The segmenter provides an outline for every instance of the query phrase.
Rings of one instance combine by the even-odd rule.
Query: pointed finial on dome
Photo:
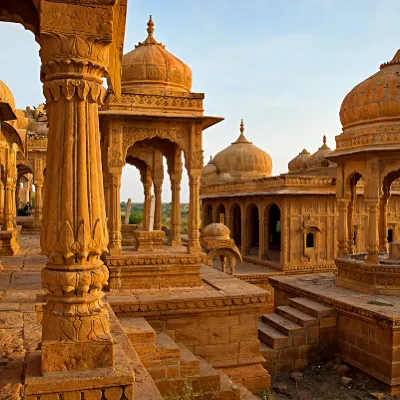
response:
[[[245,130],[244,126],[244,122],[242,118],[241,120],[240,127],[240,134],[237,140],[231,144],[243,143],[247,143],[250,144],[252,143],[248,141],[244,135],[244,130]]]
[[[152,15],[150,15],[149,20],[147,24],[148,28],[147,27],[148,36],[151,37],[153,36],[154,30],[154,23],[152,19]]]
[[[162,44],[156,41],[153,35],[154,33],[154,23],[152,19],[152,15],[150,15],[149,20],[147,24],[148,28],[147,27],[148,36],[144,42],[139,42],[137,46],[134,47],[136,47],[153,44],[156,45],[162,45]]]
[[[323,144],[326,145],[326,135],[324,135],[323,138]]]
[[[323,145],[318,149],[321,150],[330,149],[326,143],[327,141],[326,135],[324,135],[323,138]]]
[[[210,163],[213,159],[213,158],[211,154],[210,157]]]

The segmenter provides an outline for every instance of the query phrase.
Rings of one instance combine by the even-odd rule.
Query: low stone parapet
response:
[[[391,262],[389,265],[379,264],[369,264],[362,261],[355,260],[348,258],[336,259],[336,264],[338,271],[337,276],[336,285],[357,291],[370,294],[389,295],[400,295],[400,261],[394,266]]]
[[[151,231],[143,231],[135,230],[133,233],[135,241],[136,241],[135,246],[135,251],[146,251],[159,250],[164,248],[165,243],[165,232],[161,230]]]

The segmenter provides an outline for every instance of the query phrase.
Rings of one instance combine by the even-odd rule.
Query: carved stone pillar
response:
[[[15,199],[15,203],[16,211],[17,213],[20,205],[20,194],[21,190],[20,186],[21,182],[19,178],[16,183]]]
[[[347,245],[348,243],[347,215],[349,200],[345,199],[338,199],[339,226],[338,229],[338,252],[337,257],[344,257],[348,255]]]
[[[260,260],[263,260],[265,252],[265,228],[264,211],[263,207],[259,207],[260,211],[259,216],[259,255],[258,255]]]
[[[379,216],[380,214],[379,223],[379,252],[386,253],[388,252],[388,237],[387,239],[388,232],[387,223],[389,195],[386,191],[380,200],[379,207]]]
[[[378,221],[379,215],[379,199],[367,199],[366,201],[368,208],[368,238],[367,249],[368,253],[367,260],[368,263],[374,263],[372,264],[378,263],[379,243]]]
[[[46,185],[52,189],[45,192],[41,237],[42,253],[48,256],[48,262],[41,274],[43,287],[47,292],[43,309],[42,325],[41,366],[43,373],[77,370],[85,370],[112,367],[114,362],[112,340],[109,328],[107,305],[102,299],[104,295],[102,288],[107,282],[109,274],[100,257],[107,251],[108,236],[107,232],[103,188],[98,110],[105,93],[101,80],[106,74],[111,38],[105,35],[88,34],[84,36],[77,36],[69,32],[64,34],[54,33],[51,22],[54,15],[69,15],[73,10],[61,3],[44,2],[41,12],[48,17],[49,31],[43,29],[40,36],[42,68],[41,73],[46,101],[49,127],[46,178]],[[111,10],[93,8],[91,12],[91,23],[84,25],[88,31],[101,23],[112,20]],[[62,26],[59,20],[57,26]]]
[[[0,225],[3,225],[5,220],[4,210],[5,200],[5,190],[3,182],[0,179]],[[4,227],[1,228],[4,229]]]
[[[14,201],[13,189],[14,185],[13,184],[12,179],[7,179],[7,181],[5,187],[5,195],[4,216],[4,229],[9,231],[14,229],[13,207]]]
[[[201,252],[200,239],[200,184],[201,171],[196,170],[194,171],[189,171],[190,202],[189,204],[188,227],[188,252],[193,253]]]
[[[144,201],[143,222],[143,228],[146,232],[150,230],[150,215],[151,197],[151,193],[152,183],[153,182],[149,181],[144,183]]]
[[[41,182],[35,182],[35,201],[34,216],[36,221],[39,222],[42,220],[43,204],[43,198],[42,194],[43,188],[43,183]]]
[[[121,223],[120,200],[120,196],[121,180],[122,170],[117,168],[113,168],[113,171],[109,171],[107,175],[108,207],[108,224],[109,242],[108,247],[110,255],[118,255],[122,253],[121,234]]]
[[[162,182],[154,182],[155,203],[155,209],[154,226],[154,230],[161,230],[162,226]]]
[[[354,252],[354,233],[353,235],[354,227],[354,205],[355,201],[354,196],[356,196],[356,194],[354,194],[348,205],[347,214],[347,253],[349,254],[353,254]],[[354,190],[355,192],[355,187]]]
[[[181,175],[173,176],[171,174],[171,190],[172,194],[171,209],[171,246],[181,246],[182,242],[181,241],[181,220],[180,199],[180,192],[181,188],[180,183],[181,179]]]

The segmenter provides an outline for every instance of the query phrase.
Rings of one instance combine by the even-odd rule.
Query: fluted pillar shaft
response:
[[[3,183],[0,179],[0,225],[2,225],[4,224],[5,220],[4,210],[5,202],[5,188]],[[2,229],[6,229],[4,228],[6,227],[2,226]]]
[[[46,178],[46,184],[51,190],[45,190],[41,237],[42,253],[48,256],[48,262],[42,272],[42,285],[47,292],[43,308],[42,327],[41,365],[43,373],[113,367],[113,346],[109,326],[107,304],[102,301],[104,294],[102,290],[108,279],[108,270],[101,260],[101,255],[107,251],[108,236],[107,232],[103,188],[98,110],[105,93],[101,80],[107,73],[108,55],[111,38],[89,35],[80,37],[67,33],[60,35],[50,31],[42,31],[40,36],[42,65],[41,76],[44,86],[49,127]],[[112,19],[112,13],[103,8],[101,18],[107,20]],[[93,8],[91,20],[99,16]],[[52,9],[43,8],[43,13],[48,11],[50,19]],[[86,26],[92,27],[93,23]]]
[[[200,173],[197,171],[189,171],[190,202],[189,205],[188,228],[188,252],[192,253],[201,252],[200,239],[200,184]]]
[[[121,254],[122,250],[122,246],[121,241],[122,237],[121,232],[121,222],[120,199],[121,178],[122,172],[120,169],[108,173],[107,177],[108,219],[109,244],[108,245],[110,255],[116,255]]]
[[[372,264],[378,263],[379,243],[378,221],[379,215],[379,199],[370,199],[366,200],[368,208],[368,232],[367,253],[368,251],[367,262]]]
[[[146,231],[150,230],[150,217],[151,197],[151,189],[152,183],[148,182],[144,184],[144,201],[143,222],[143,229]]]
[[[339,222],[338,237],[338,257],[343,257],[348,255],[348,248],[347,250],[348,240],[347,215],[349,200],[345,199],[338,199],[338,209],[339,217],[338,224]]]
[[[155,205],[154,230],[161,230],[162,226],[162,183],[160,182],[154,182]]]
[[[35,182],[35,201],[34,216],[36,221],[39,222],[42,220],[43,204],[43,195],[42,197],[43,191],[43,183],[41,182]]]
[[[181,221],[180,198],[180,192],[181,188],[180,183],[180,176],[178,177],[171,177],[171,190],[172,194],[171,215],[171,246],[181,246]]]
[[[386,253],[388,252],[388,237],[387,239],[388,231],[387,227],[388,213],[388,206],[389,196],[385,193],[380,200],[379,209],[380,218],[379,235],[379,252]]]

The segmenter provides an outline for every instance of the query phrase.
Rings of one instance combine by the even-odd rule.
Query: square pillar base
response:
[[[67,371],[78,371],[91,370],[99,368],[113,368],[114,351],[112,342],[102,341],[72,342],[63,343],[57,342],[49,342],[43,341],[41,347],[42,369],[43,374]]]
[[[18,254],[20,247],[17,241],[17,237],[19,233],[20,229],[16,228],[12,230],[3,231],[5,230],[0,231],[0,243],[1,241],[0,254],[2,256],[13,256],[17,254]]]

